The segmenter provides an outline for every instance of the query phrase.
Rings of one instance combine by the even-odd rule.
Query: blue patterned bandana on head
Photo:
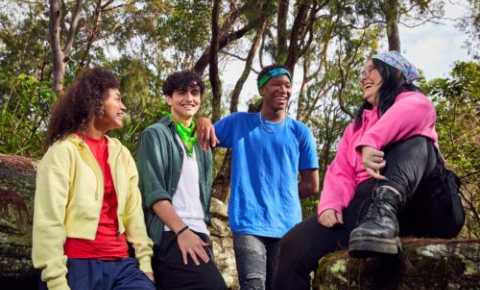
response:
[[[374,55],[371,59],[377,59],[401,71],[406,80],[407,83],[411,83],[419,78],[419,74],[415,66],[413,65],[397,51],[389,51]]]

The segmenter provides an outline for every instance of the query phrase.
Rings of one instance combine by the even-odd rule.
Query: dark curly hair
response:
[[[181,89],[183,90],[193,86],[198,86],[200,89],[200,94],[203,95],[205,86],[200,76],[196,73],[192,71],[180,71],[172,73],[168,76],[162,88],[163,93],[167,96],[172,96],[175,90]]]
[[[102,113],[102,107],[105,94],[108,89],[119,89],[120,83],[111,72],[102,68],[94,68],[83,71],[69,87],[64,95],[60,96],[56,103],[54,104],[48,127],[46,139],[46,145],[50,146],[56,141],[63,138],[69,134],[85,128],[89,121],[95,116],[100,116]]]

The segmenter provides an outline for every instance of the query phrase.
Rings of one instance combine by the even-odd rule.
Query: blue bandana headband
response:
[[[413,65],[397,51],[389,51],[374,55],[371,59],[377,59],[401,71],[406,80],[407,83],[411,83],[419,78],[419,74],[415,66]]]
[[[286,69],[282,67],[278,67],[274,68],[269,71],[258,80],[257,83],[258,89],[262,88],[265,84],[267,84],[270,79],[284,75],[286,75],[289,79],[291,82],[291,77],[290,72]]]

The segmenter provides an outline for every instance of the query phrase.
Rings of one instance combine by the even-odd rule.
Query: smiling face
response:
[[[270,111],[274,112],[285,111],[288,105],[289,97],[290,99],[292,89],[290,80],[287,75],[283,75],[270,79],[260,90],[261,94],[263,98],[263,106]]]
[[[103,113],[101,116],[94,116],[94,122],[97,127],[102,129],[102,131],[108,131],[114,129],[123,127],[123,119],[125,115],[126,108],[122,101],[120,93],[118,89],[107,89],[104,95],[104,100],[102,105],[102,109]]]
[[[200,107],[201,101],[201,88],[197,85],[193,85],[195,86],[190,86],[184,89],[175,89],[171,96],[166,96],[166,100],[171,109],[172,116],[174,120],[189,125],[191,121],[194,116],[198,111]]]
[[[379,98],[379,91],[383,83],[382,77],[379,72],[375,67],[371,59],[370,58],[365,65],[361,73],[360,83],[363,91],[363,99],[369,103],[373,106],[377,106]]]

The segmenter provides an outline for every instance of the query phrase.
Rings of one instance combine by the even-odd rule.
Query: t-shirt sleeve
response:
[[[220,142],[218,146],[226,148],[231,148],[233,143],[233,139],[234,133],[233,131],[234,127],[234,122],[235,122],[237,118],[237,114],[232,114],[230,115],[225,117],[221,119],[214,124],[216,136]]]
[[[300,139],[300,153],[299,170],[315,169],[319,168],[319,163],[317,155],[316,144],[315,139],[310,129],[303,125],[302,128],[302,135]]]

